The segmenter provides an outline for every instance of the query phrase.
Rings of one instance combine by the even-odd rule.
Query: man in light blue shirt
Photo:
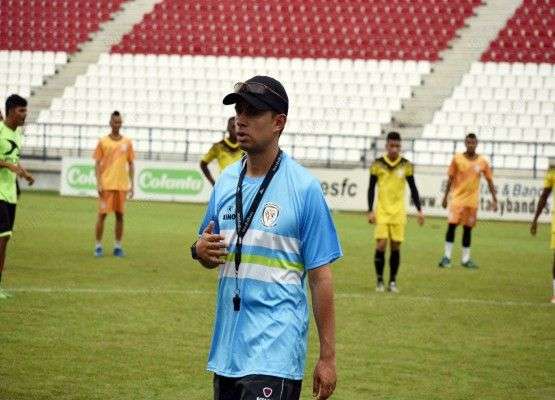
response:
[[[308,313],[306,286],[307,277],[311,289],[314,314],[320,341],[320,356],[314,372],[314,394],[319,399],[329,399],[336,385],[335,348],[335,327],[332,277],[330,264],[342,255],[336,231],[319,183],[311,174],[279,149],[278,142],[286,123],[288,108],[288,98],[284,88],[277,80],[264,76],[256,76],[243,83],[236,84],[234,92],[224,97],[224,104],[235,104],[237,141],[247,157],[225,169],[214,187],[199,233],[199,239],[191,248],[192,256],[207,268],[219,267],[218,296],[214,331],[207,369],[214,372],[214,398],[218,400],[230,399],[259,400],[273,399],[292,400],[299,399],[304,371],[307,345]]]

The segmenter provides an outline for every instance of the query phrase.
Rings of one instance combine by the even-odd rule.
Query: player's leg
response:
[[[400,252],[401,242],[399,241],[392,240],[390,244],[390,257],[389,261],[390,269],[390,277],[388,289],[391,292],[398,292],[397,282],[396,278],[399,270],[400,262]]]
[[[124,226],[124,215],[119,212],[115,212],[115,240],[113,252],[113,255],[120,257],[124,255],[122,247],[122,241]]]
[[[398,292],[397,280],[396,280],[400,265],[400,252],[401,244],[404,240],[405,232],[405,224],[394,224],[390,226],[390,257],[389,261],[390,271],[390,278],[388,288],[389,292]]]
[[[552,267],[553,281],[553,295],[551,299],[551,303],[555,304],[555,231],[552,231],[551,238],[551,248],[553,252],[553,263]]]
[[[387,243],[389,235],[388,226],[385,224],[377,224],[375,230],[376,247],[375,249],[374,262],[377,280],[376,291],[383,292],[385,288],[384,287],[383,275],[385,263],[385,252],[387,247]]]
[[[472,230],[475,225],[476,221],[476,216],[477,210],[470,208],[466,208],[463,217],[463,226],[462,249],[462,266],[469,268],[477,268],[478,266],[471,258],[470,252],[471,246]]]
[[[103,255],[102,239],[103,235],[105,219],[107,214],[105,213],[98,213],[95,229],[95,248],[94,252],[95,256],[99,257]]]
[[[551,303],[555,304],[555,249],[553,252],[553,263],[552,267],[553,283],[552,281],[553,287],[553,295],[551,299]]]
[[[16,205],[1,201],[0,203],[0,286],[2,280],[2,274],[4,269],[6,256],[7,248],[8,243],[11,237],[15,219],[15,213]],[[6,299],[11,297],[8,293],[2,290],[1,285],[0,288],[0,299]]]
[[[125,203],[127,192],[123,191],[116,191],[113,206],[114,204],[115,218],[116,219],[115,226],[115,241],[113,253],[114,256],[120,257],[125,256],[122,247],[122,242],[124,227],[124,219]]]
[[[450,267],[450,261],[451,263],[453,245],[455,238],[455,234],[457,225],[454,221],[448,223],[448,225],[445,237],[444,254],[438,265],[440,267],[445,268]]]
[[[10,236],[3,236],[1,237],[0,238],[0,283],[1,285],[2,273],[2,272],[4,268],[7,246]],[[0,299],[5,299],[9,297],[0,287]]]
[[[239,393],[237,389],[237,384],[238,378],[231,378],[218,375],[214,374],[213,382],[214,400],[234,400],[239,398]]]

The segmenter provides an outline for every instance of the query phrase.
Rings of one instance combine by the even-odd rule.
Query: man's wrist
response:
[[[198,241],[198,240],[192,244],[190,248],[191,254],[192,259],[197,260],[201,259],[200,258],[198,255],[197,248],[196,248]]]

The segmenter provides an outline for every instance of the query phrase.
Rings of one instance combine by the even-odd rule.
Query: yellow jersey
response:
[[[212,146],[202,159],[202,161],[208,164],[215,159],[217,160],[220,170],[222,171],[229,166],[241,158],[244,152],[239,148],[239,143],[233,143],[226,138],[225,139],[212,145]]]
[[[370,169],[370,174],[377,177],[378,192],[376,210],[376,224],[405,224],[407,219],[406,214],[405,196],[406,178],[413,175],[414,171],[413,164],[405,158],[399,157],[395,161],[391,161],[386,155],[375,160]]]
[[[493,179],[492,171],[487,160],[483,156],[479,155],[473,160],[468,159],[464,154],[460,153],[455,155],[448,169],[448,176],[453,179],[451,194],[451,206],[460,207],[477,208],[478,206],[480,187],[480,179],[482,174],[488,179]]]
[[[553,190],[552,191],[553,197],[553,204],[555,209],[555,167],[550,167],[544,179],[544,188]],[[552,222],[551,229],[554,234],[555,232],[555,211],[552,211]]]
[[[130,189],[130,184],[128,163],[134,160],[135,156],[131,140],[123,136],[118,140],[113,139],[108,135],[99,140],[93,156],[95,160],[100,162],[100,172],[101,170],[100,182],[103,190],[113,190],[126,191]]]

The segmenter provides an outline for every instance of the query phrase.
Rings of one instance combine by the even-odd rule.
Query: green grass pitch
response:
[[[205,206],[173,203],[129,202],[124,243],[126,258],[93,258],[93,231],[96,214],[96,200],[27,192],[23,194],[17,213],[16,232],[10,244],[3,284],[15,296],[0,303],[0,400],[131,399],[211,399],[211,375],[205,371],[215,304],[216,271],[207,271],[189,259],[189,248]],[[398,295],[374,292],[373,249],[372,230],[361,213],[334,213],[345,255],[334,267],[336,297],[338,386],[333,399],[501,399],[555,399],[555,307],[547,303],[551,293],[551,253],[549,249],[549,226],[543,225],[536,239],[529,236],[527,223],[480,222],[473,236],[473,256],[481,268],[472,272],[459,267],[461,230],[457,232],[454,268],[440,271],[436,265],[442,253],[445,219],[428,219],[422,229],[411,219],[407,228],[407,239],[402,248]],[[310,399],[312,372],[318,348],[313,320],[302,399]],[[113,217],[108,218],[105,235],[105,248],[109,255],[113,238]]]

